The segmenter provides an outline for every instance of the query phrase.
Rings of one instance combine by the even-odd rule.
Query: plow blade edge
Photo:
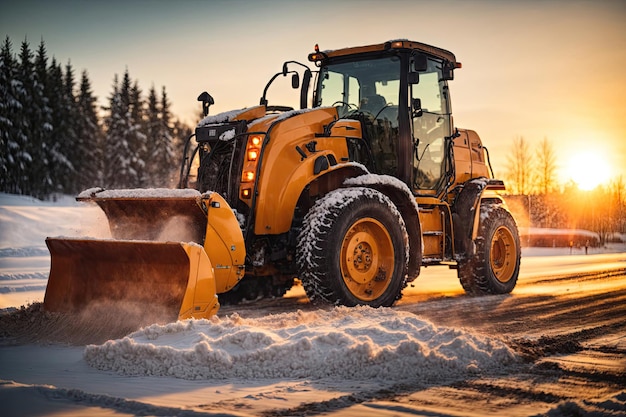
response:
[[[219,308],[216,292],[213,268],[207,254],[201,246],[191,243],[114,240],[47,238],[46,242],[51,256],[51,269],[43,305],[47,311],[60,312],[71,312],[86,309],[93,303],[111,305],[112,310],[118,308],[123,311],[128,304],[148,314],[158,315],[158,319],[167,321],[190,318],[207,318],[215,314]]]

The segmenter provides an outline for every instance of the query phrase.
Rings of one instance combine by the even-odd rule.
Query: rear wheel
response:
[[[401,296],[401,292],[406,284],[408,237],[403,219],[394,204],[383,193],[367,188],[351,188],[333,191],[320,200],[305,218],[303,230],[300,234],[297,255],[300,279],[308,296],[312,301],[321,300],[337,304],[348,305],[390,306]]]
[[[476,242],[475,255],[459,262],[458,276],[463,287],[467,293],[473,295],[510,293],[515,287],[519,273],[521,254],[521,248],[519,236],[516,224],[511,214],[502,206],[490,204],[481,206],[481,221]]]

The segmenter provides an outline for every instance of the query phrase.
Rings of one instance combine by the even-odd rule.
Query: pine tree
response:
[[[106,130],[104,152],[105,156],[104,161],[104,186],[107,188],[120,188],[128,181],[129,175],[129,164],[127,161],[128,153],[128,143],[124,140],[123,133],[126,130],[124,124],[126,119],[118,77],[116,73],[114,78],[113,91],[109,99],[109,107],[105,108],[109,113],[105,120]]]
[[[158,141],[162,131],[161,124],[159,104],[154,85],[149,89],[148,102],[146,131],[147,137],[147,165],[146,170],[148,174],[147,186],[154,186],[160,182],[160,178],[158,178],[158,170],[156,161],[158,157]]]
[[[66,137],[64,143],[65,147],[63,151],[72,166],[67,168],[69,168],[67,178],[64,182],[64,191],[74,194],[80,192],[79,177],[80,167],[84,162],[83,147],[82,138],[78,136],[79,120],[79,114],[77,100],[75,93],[75,87],[74,70],[69,60],[65,67],[65,71],[63,75],[63,112],[66,119]]]
[[[23,114],[22,93],[22,84],[17,78],[17,62],[13,54],[11,41],[7,35],[0,51],[0,185],[2,191],[10,193],[20,193],[19,184],[20,166],[23,162],[21,156],[23,150],[22,146],[26,141],[20,120]]]
[[[170,115],[169,104],[164,86],[162,90],[162,97],[159,102],[154,86],[150,90],[148,100],[148,122],[147,129],[149,156],[147,160],[150,179],[149,186],[160,187],[168,187],[174,184],[171,173],[175,170],[174,163],[173,138],[172,129],[170,125],[171,113]]]
[[[48,62],[47,52],[42,38],[39,46],[35,60],[35,75],[43,94],[41,102],[35,105],[38,111],[39,120],[36,123],[38,127],[38,131],[39,138],[35,141],[40,145],[36,157],[36,175],[38,186],[43,197],[48,195],[53,189],[53,179],[51,178],[52,166],[52,157],[50,145],[53,128],[53,116],[50,101],[51,93],[48,89],[49,85]]]
[[[105,183],[108,188],[142,187],[143,161],[142,154],[145,148],[145,136],[141,131],[141,121],[144,113],[141,108],[140,91],[136,84],[133,87],[127,69],[120,85],[116,74],[113,93],[110,99],[109,115],[105,122],[107,128],[105,157],[106,155]]]
[[[155,165],[161,169],[160,182],[165,186],[169,185],[173,187],[176,183],[175,179],[176,167],[176,160],[174,150],[174,146],[173,129],[171,125],[171,117],[170,103],[166,92],[166,88],[163,85],[162,89],[161,102],[161,121],[163,132],[160,138],[160,144],[156,146],[160,147],[160,160],[156,161]]]
[[[145,133],[146,129],[146,122],[144,118],[144,103],[142,99],[142,92],[136,80],[130,90],[130,112],[128,138],[132,152],[132,157],[131,161],[132,167],[136,174],[131,186],[136,187],[144,187],[147,181],[148,177],[146,170],[146,162],[148,150],[147,147],[147,137]]]
[[[35,78],[33,58],[28,42],[23,40],[19,57],[19,63],[16,77],[20,84],[19,94],[22,107],[20,111],[13,120],[14,125],[20,126],[21,135],[17,136],[19,149],[18,155],[18,185],[19,193],[33,195],[40,197],[43,191],[39,185],[37,175],[41,168],[39,150],[41,146],[41,137],[39,130],[41,117],[40,112],[40,106],[43,99],[43,88]]]
[[[53,57],[49,70],[49,90],[50,104],[52,111],[54,121],[51,142],[52,166],[52,178],[57,192],[72,192],[71,186],[71,182],[75,172],[72,162],[70,159],[71,149],[75,140],[75,136],[70,124],[71,114],[71,98],[66,95],[65,82],[61,66],[60,66]]]
[[[81,78],[79,91],[77,99],[77,118],[76,133],[79,147],[78,156],[81,164],[77,164],[78,185],[82,189],[90,188],[102,184],[103,166],[103,137],[101,128],[99,124],[96,102],[97,100],[93,95],[87,71],[83,71]]]

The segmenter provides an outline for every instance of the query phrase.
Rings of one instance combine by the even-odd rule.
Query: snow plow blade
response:
[[[203,246],[205,252],[214,268],[216,290],[219,295],[230,290],[244,277],[246,252],[243,234],[238,219],[225,199],[217,193],[209,192],[202,194],[195,190],[187,189],[150,189],[106,190],[99,188],[83,191],[78,197],[77,201],[96,203],[106,215],[112,239],[170,242],[193,242]]]
[[[156,320],[174,321],[178,319],[197,318],[207,318],[215,314],[219,308],[212,264],[201,245],[190,243],[158,242],[149,241],[48,238],[46,242],[51,256],[51,268],[44,301],[44,309],[53,312],[74,312],[83,310],[94,304],[111,306],[111,310],[125,312],[132,305],[132,311],[148,314]]]

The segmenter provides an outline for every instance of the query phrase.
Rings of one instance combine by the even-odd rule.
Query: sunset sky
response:
[[[507,167],[506,157],[515,137],[521,136],[535,146],[546,136],[555,146],[562,182],[582,171],[594,176],[604,170],[610,180],[622,175],[626,178],[626,1],[452,1],[389,0],[385,1],[299,0],[249,1],[62,1],[0,0],[0,34],[11,38],[15,54],[26,37],[34,51],[43,37],[49,54],[64,64],[70,59],[78,78],[83,69],[88,71],[95,93],[103,105],[111,92],[114,74],[123,74],[126,68],[146,92],[152,86],[166,86],[176,116],[195,124],[201,105],[195,100],[201,91],[208,90],[216,101],[210,113],[257,105],[265,84],[287,59],[304,62],[317,42],[322,50],[382,42],[403,37],[450,49],[463,64],[451,85],[455,125],[475,129],[489,149],[496,174],[502,175]]]

